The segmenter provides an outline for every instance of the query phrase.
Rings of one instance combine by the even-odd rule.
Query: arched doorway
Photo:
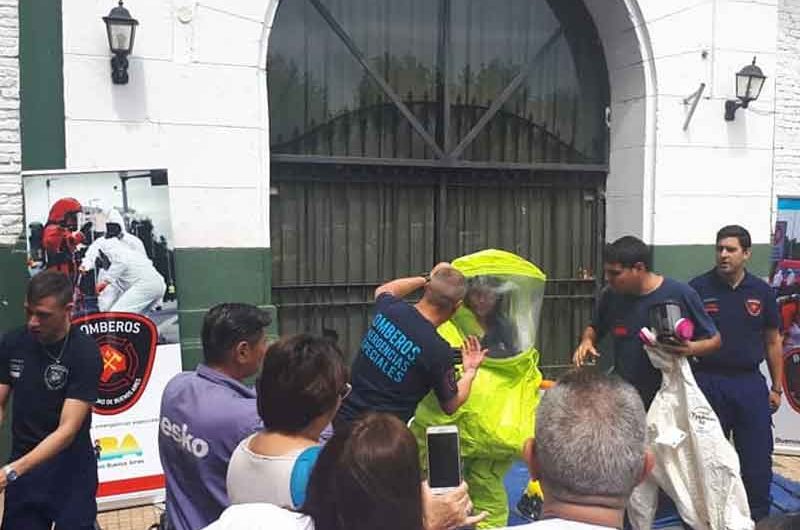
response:
[[[562,366],[591,310],[604,230],[604,190],[608,159],[608,130],[605,119],[610,94],[604,56],[592,21],[580,0],[505,0],[487,3],[476,0],[299,0],[279,4],[270,40],[267,66],[270,120],[272,205],[271,220],[273,302],[278,307],[281,332],[333,330],[348,353],[353,355],[366,325],[372,292],[383,280],[427,271],[433,263],[487,247],[504,248],[535,261],[550,277],[540,336],[543,365]]]

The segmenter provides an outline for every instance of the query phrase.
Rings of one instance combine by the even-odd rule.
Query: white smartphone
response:
[[[428,427],[426,430],[428,463],[428,480],[433,494],[441,494],[452,490],[458,487],[462,481],[459,432],[457,426],[453,425]]]

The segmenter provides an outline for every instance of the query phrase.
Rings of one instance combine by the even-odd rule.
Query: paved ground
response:
[[[161,512],[161,509],[151,506],[101,513],[98,518],[98,522],[103,530],[146,530],[153,524],[157,522]]]
[[[773,460],[773,468],[774,472],[786,478],[796,482],[800,482],[800,456],[775,456]]]

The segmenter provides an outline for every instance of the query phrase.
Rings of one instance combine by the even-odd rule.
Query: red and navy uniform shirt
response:
[[[780,329],[781,323],[775,296],[771,288],[766,282],[747,272],[738,286],[734,289],[716,273],[716,268],[691,280],[690,285],[700,294],[705,309],[714,321],[721,334],[723,346],[716,352],[698,359],[692,366],[697,370],[712,370],[717,369],[741,371],[756,370],[760,362],[764,360],[766,351],[765,334],[768,329]]]
[[[653,366],[644,350],[642,342],[638,335],[642,327],[650,327],[649,309],[653,306],[669,301],[680,305],[683,316],[693,321],[695,328],[693,340],[710,338],[718,331],[704,309],[698,294],[688,285],[666,277],[658,288],[648,294],[639,296],[619,294],[608,288],[601,292],[594,313],[591,325],[596,331],[599,339],[608,334],[612,336],[614,353],[614,371],[637,389],[647,408],[650,404],[661,384],[661,372]]]

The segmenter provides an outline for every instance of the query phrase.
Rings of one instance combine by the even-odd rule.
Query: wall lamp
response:
[[[127,70],[129,65],[127,57],[132,51],[136,29],[138,22],[123,5],[123,1],[119,0],[118,6],[113,8],[106,17],[102,17],[106,26],[109,48],[114,55],[111,60],[112,80],[114,84],[127,84],[129,79]]]
[[[766,78],[760,68],[756,64],[756,58],[754,57],[752,63],[741,69],[736,75],[736,92],[737,100],[727,100],[725,103],[725,121],[733,121],[735,118],[735,113],[738,108],[747,108],[750,102],[756,100],[759,96]]]

